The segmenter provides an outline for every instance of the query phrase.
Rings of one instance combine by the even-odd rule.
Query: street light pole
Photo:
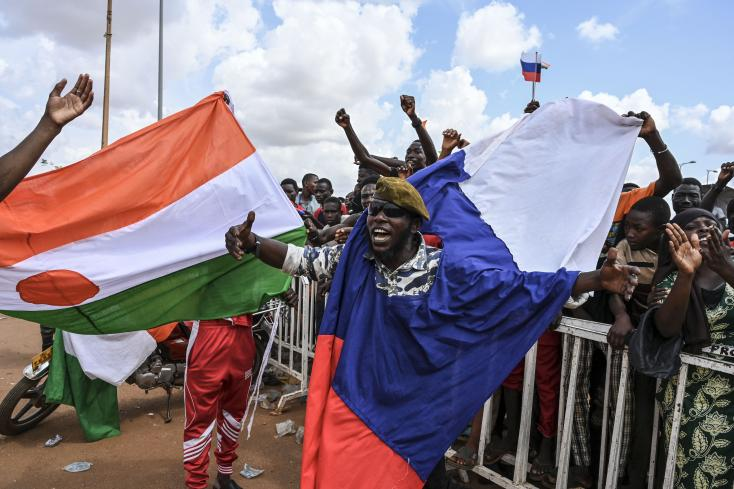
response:
[[[713,169],[711,170],[707,169],[706,171],[707,171],[706,185],[710,184],[709,183],[709,175],[712,173],[718,173],[718,170]]]
[[[681,163],[680,162],[679,167],[682,171],[683,166],[691,164],[695,164],[697,162],[694,160],[692,160],[687,162]]]

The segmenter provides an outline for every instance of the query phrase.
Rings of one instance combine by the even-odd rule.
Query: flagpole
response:
[[[104,148],[108,143],[109,109],[110,60],[111,46],[111,40],[112,4],[112,0],[108,0],[107,5],[106,31],[105,35],[106,41],[105,66],[103,108],[102,135],[101,147]]]
[[[162,74],[163,52],[163,0],[159,0],[159,43],[158,76],[158,120],[162,120],[162,97],[163,87]]]
[[[535,100],[536,80],[537,76],[533,78],[532,87],[532,94],[531,101],[535,101]],[[538,53],[536,50],[535,54],[535,58],[536,66],[538,65],[539,61]]]

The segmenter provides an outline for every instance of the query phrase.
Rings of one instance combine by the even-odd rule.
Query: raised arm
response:
[[[400,99],[401,107],[411,121],[412,126],[416,131],[419,140],[423,149],[426,159],[426,167],[434,163],[439,159],[433,142],[428,132],[424,126],[421,120],[416,113],[414,97],[409,95],[401,95]]]
[[[44,114],[32,132],[11,151],[0,157],[0,203],[7,196],[28,173],[54,138],[60,133],[63,126],[80,115],[91,105],[94,95],[92,89],[94,84],[87,74],[80,75],[72,90],[62,97],[61,93],[67,82],[64,78],[55,85],[49,95]]]
[[[462,139],[461,134],[456,130],[452,128],[448,128],[443,131],[442,135],[443,137],[441,149],[441,152],[439,156],[439,160],[443,159],[449,156],[452,152],[459,144]]]
[[[350,117],[346,112],[344,108],[336,112],[335,122],[344,129],[348,141],[358,161],[383,176],[396,176],[397,172],[392,167],[369,154],[369,153],[357,136],[350,122]]]
[[[713,211],[717,198],[734,176],[734,162],[726,162],[721,165],[721,168],[717,178],[717,182],[711,187],[701,201],[701,207],[709,211]]]
[[[659,176],[655,183],[655,190],[654,195],[664,197],[681,184],[682,180],[681,172],[676,160],[669,148],[663,141],[654,121],[650,114],[644,111],[637,114],[631,111],[624,116],[632,117],[636,117],[643,120],[643,124],[640,130],[639,135],[648,145],[655,159]]]
[[[252,225],[255,219],[255,213],[250,211],[245,222],[241,225],[231,227],[225,236],[226,249],[235,259],[240,260],[247,253],[253,254],[257,258],[267,264],[293,276],[306,276],[314,280],[318,280],[331,278],[336,268],[341,252],[342,247],[336,246],[315,247],[307,246],[303,248],[291,245],[287,245],[276,240],[266,238],[255,235],[252,231]]]

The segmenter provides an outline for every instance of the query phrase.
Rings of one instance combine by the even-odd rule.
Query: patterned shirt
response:
[[[412,296],[424,294],[429,290],[434,281],[442,253],[441,249],[426,246],[422,236],[420,236],[419,246],[415,255],[393,271],[377,260],[370,250],[365,254],[365,258],[374,261],[376,273],[375,278],[375,284],[378,289],[383,291],[389,296]],[[301,248],[290,244],[282,269],[285,273],[296,276],[306,276],[313,280],[331,279],[341,256],[344,246],[340,244],[335,246],[313,247],[308,246]]]

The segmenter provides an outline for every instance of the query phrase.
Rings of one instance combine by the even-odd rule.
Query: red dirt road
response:
[[[76,489],[85,488],[118,489],[184,489],[182,461],[183,397],[181,390],[173,394],[173,420],[169,425],[163,422],[162,415],[165,411],[165,392],[161,390],[152,391],[147,395],[137,387],[124,384],[118,391],[121,414],[122,436],[91,443],[85,442],[73,408],[62,406],[33,430],[17,437],[8,438],[0,437],[0,489]],[[293,401],[289,412],[277,417],[259,409],[256,416],[251,439],[245,440],[243,435],[235,468],[235,480],[246,489],[281,489],[298,487],[301,447],[295,443],[294,435],[275,440],[275,423],[292,418],[299,426],[303,424],[305,405]],[[0,400],[21,377],[23,368],[40,348],[40,337],[37,325],[10,318],[0,319]],[[89,471],[81,473],[66,473],[63,466],[76,461],[87,461],[94,464]],[[266,472],[256,479],[248,480],[238,474],[245,462]],[[65,439],[55,448],[44,448],[44,441],[58,433]],[[215,476],[215,464],[210,464],[210,475]]]

